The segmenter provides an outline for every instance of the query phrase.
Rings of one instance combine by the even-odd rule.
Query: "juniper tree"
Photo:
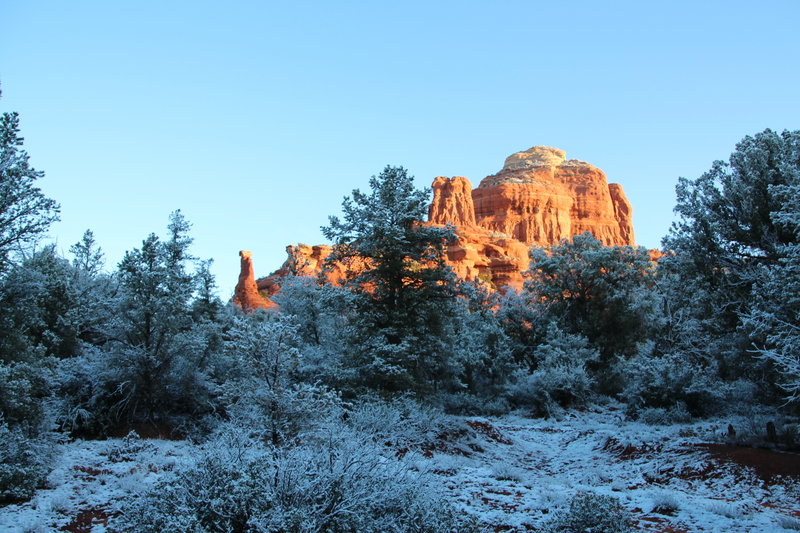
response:
[[[708,355],[718,360],[723,377],[731,379],[741,377],[754,378],[768,370],[753,359],[753,342],[762,346],[771,331],[762,327],[752,328],[741,319],[764,307],[763,299],[770,284],[769,277],[777,275],[782,268],[791,286],[792,248],[798,243],[794,225],[787,223],[792,211],[786,207],[796,203],[797,187],[800,182],[800,131],[777,133],[768,129],[738,143],[728,162],[715,161],[709,171],[693,181],[681,178],[676,189],[678,198],[675,210],[679,217],[664,240],[666,254],[659,267],[672,307],[685,313],[684,322],[698,324],[691,331]],[[791,291],[773,291],[766,306],[780,306]]]
[[[324,235],[335,243],[331,259],[353,266],[346,284],[357,294],[355,307],[357,313],[352,340],[353,354],[350,365],[356,369],[361,383],[373,387],[391,390],[416,389],[436,389],[453,376],[452,361],[452,344],[448,339],[448,309],[453,297],[453,274],[444,261],[445,244],[454,238],[453,229],[423,225],[428,203],[428,191],[415,189],[412,178],[404,168],[387,166],[380,174],[370,179],[370,194],[354,190],[351,197],[346,197],[342,203],[343,218],[331,216],[329,225],[322,228]]]

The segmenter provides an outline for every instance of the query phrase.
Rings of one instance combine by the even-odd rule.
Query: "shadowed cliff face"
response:
[[[499,173],[484,178],[476,189],[465,177],[437,177],[432,184],[433,200],[429,208],[429,224],[438,225],[452,224],[457,227],[458,241],[447,248],[447,261],[459,276],[469,281],[480,279],[497,289],[509,288],[520,289],[523,283],[522,272],[529,267],[528,249],[533,245],[547,246],[588,231],[606,245],[634,245],[631,205],[619,184],[609,184],[603,171],[583,161],[566,159],[565,151],[556,148],[536,146],[528,150],[513,154],[506,159]],[[312,276],[320,274],[325,259],[331,252],[330,246],[287,246],[288,259],[280,269],[256,282],[249,252],[242,252],[242,270],[233,301],[246,308],[270,308],[276,305],[267,298],[278,290],[281,279],[289,273]],[[325,277],[327,281],[337,283],[347,274],[343,265],[333,265]]]

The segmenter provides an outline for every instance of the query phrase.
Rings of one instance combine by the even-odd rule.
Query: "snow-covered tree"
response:
[[[793,242],[784,245],[778,250],[779,257],[776,264],[762,267],[759,278],[754,288],[754,301],[750,312],[744,316],[744,323],[754,330],[758,339],[755,348],[756,353],[774,364],[779,374],[777,383],[783,390],[789,402],[796,404],[800,403],[800,176],[797,177],[792,185],[776,186],[772,191],[781,203],[780,209],[772,213],[775,224],[793,233]]]
[[[170,215],[167,240],[162,241],[154,234],[148,235],[140,247],[127,252],[117,268],[118,294],[112,301],[112,315],[102,327],[103,343],[92,348],[79,360],[64,364],[60,387],[68,400],[62,416],[68,420],[66,426],[81,427],[91,433],[103,433],[115,425],[142,422],[169,424],[171,417],[202,414],[212,408],[211,401],[213,390],[208,374],[211,366],[209,343],[219,342],[219,337],[201,311],[197,321],[193,313],[196,276],[190,271],[191,256],[188,251],[192,241],[188,234],[190,226],[181,213],[177,211]]]
[[[335,243],[332,259],[347,263],[353,262],[354,269],[347,285],[357,294],[352,348],[353,356],[349,362],[358,371],[362,385],[393,390],[422,389],[439,389],[451,377],[448,367],[452,352],[452,344],[449,338],[448,308],[453,298],[453,274],[444,261],[444,246],[454,235],[451,229],[422,225],[428,203],[428,191],[416,190],[411,176],[401,167],[387,166],[382,173],[370,179],[371,194],[365,194],[356,189],[342,204],[343,218],[330,217],[330,224],[322,228],[324,235]]]
[[[646,338],[649,318],[653,303],[649,290],[654,269],[646,249],[638,247],[605,246],[587,232],[548,248],[534,248],[531,252],[531,263],[525,287],[529,299],[541,308],[543,314],[558,324],[564,331],[585,336],[600,352],[600,360],[606,365],[616,356],[629,356],[635,353],[637,344]]]
[[[769,291],[769,278],[777,275],[791,277],[792,247],[797,243],[797,236],[786,216],[790,219],[800,173],[800,131],[778,133],[766,130],[738,143],[728,162],[716,161],[710,170],[694,181],[681,178],[677,187],[678,202],[675,211],[680,217],[663,242],[667,253],[658,267],[663,274],[662,290],[669,295],[672,310],[696,335],[695,345],[703,347],[708,354],[718,360],[722,377],[730,378],[766,376],[765,384],[772,382],[767,368],[753,357],[753,341],[760,347],[777,331],[763,321],[744,323],[742,318],[764,310],[765,306],[756,300],[770,300],[770,305],[781,305],[788,292]]]
[[[35,170],[30,164],[27,152],[21,148],[24,140],[20,134],[18,114],[13,112],[0,114],[0,271],[8,266],[9,256],[12,252],[20,251],[33,242],[45,232],[51,223],[58,219],[59,206],[55,201],[46,197],[39,188],[34,185],[36,181],[44,176],[44,172]]]

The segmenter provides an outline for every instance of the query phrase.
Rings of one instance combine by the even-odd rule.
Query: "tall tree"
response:
[[[24,140],[20,134],[18,113],[3,113],[0,117],[0,269],[4,269],[8,266],[9,256],[12,252],[23,248],[33,242],[47,230],[50,224],[58,219],[59,205],[53,200],[48,198],[35,185],[35,181],[43,177],[44,173],[30,166],[28,153],[21,148]]]
[[[380,174],[370,179],[371,193],[367,194],[355,189],[342,203],[343,218],[330,217],[330,224],[322,229],[325,236],[334,242],[333,260],[345,262],[353,266],[348,284],[359,296],[356,300],[358,313],[353,340],[356,357],[352,361],[362,382],[371,386],[393,390],[420,388],[437,388],[449,373],[446,367],[451,348],[443,342],[448,328],[446,308],[453,296],[453,274],[444,261],[445,244],[455,237],[452,229],[424,225],[429,195],[428,191],[414,189],[413,179],[404,168],[387,166]]]
[[[668,284],[666,288],[675,307],[689,311],[688,315],[699,325],[703,345],[718,358],[723,377],[733,378],[755,376],[752,343],[764,339],[752,338],[768,332],[751,330],[743,326],[742,317],[752,312],[756,287],[760,285],[764,274],[771,271],[784,260],[785,251],[797,241],[790,225],[777,223],[787,201],[786,192],[800,183],[800,131],[777,133],[768,129],[738,143],[728,162],[715,161],[710,170],[693,181],[681,178],[678,184],[676,212],[679,218],[664,241],[666,255],[658,267]]]

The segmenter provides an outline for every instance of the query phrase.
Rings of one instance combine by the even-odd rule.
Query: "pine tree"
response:
[[[324,235],[335,242],[332,259],[354,266],[347,284],[357,295],[355,333],[352,342],[355,354],[351,364],[358,369],[362,383],[372,387],[394,390],[439,388],[443,382],[451,378],[448,363],[452,349],[447,337],[449,327],[447,307],[453,299],[453,275],[444,261],[445,244],[454,238],[452,229],[422,225],[428,203],[428,192],[414,189],[412,177],[401,167],[387,166],[382,173],[370,179],[371,194],[366,194],[356,190],[342,203],[343,219],[330,216],[330,225],[322,228]]]
[[[30,166],[28,153],[21,148],[24,140],[20,135],[18,113],[3,113],[0,117],[0,271],[8,267],[10,254],[21,249],[32,243],[46,231],[51,223],[58,220],[59,206],[55,201],[44,196],[41,190],[35,186],[35,181],[43,177],[44,173]]]

